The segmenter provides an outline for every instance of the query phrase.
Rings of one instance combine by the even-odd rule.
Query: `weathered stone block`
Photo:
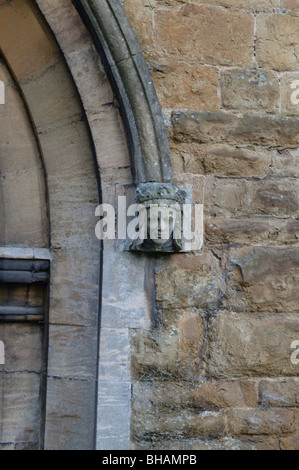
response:
[[[173,135],[174,139],[183,142],[192,142],[193,140],[201,143],[220,142],[242,144],[248,143],[258,145],[298,148],[299,130],[299,120],[297,116],[289,117],[290,116],[253,114],[238,115],[226,113],[222,111],[213,111],[209,112],[201,111],[185,111],[177,110],[172,113]]]
[[[129,339],[129,333],[127,329],[115,329],[101,328],[100,355],[101,359],[99,367],[99,377],[101,381],[118,380],[123,381],[127,380],[129,382],[131,377],[130,370],[131,360],[131,355]]]
[[[175,439],[219,437],[223,436],[224,432],[224,417],[221,413],[213,412],[195,413],[188,410],[184,410],[176,412],[167,411],[163,413],[161,410],[152,408],[151,412],[135,414],[132,426],[132,438],[137,441],[141,439],[157,443],[162,440],[169,438]]]
[[[294,431],[294,410],[283,410],[279,409],[263,410],[233,410],[228,413],[228,424],[229,432],[233,435],[247,434],[250,435],[282,435]]]
[[[106,74],[102,63],[92,44],[88,43],[84,48],[81,44],[80,48],[72,52],[67,55],[67,61],[71,69],[72,74],[75,79],[79,92],[84,92],[84,99],[82,99],[82,104],[87,113],[92,114],[98,114],[102,110],[108,107],[112,108],[114,97]]]
[[[171,378],[175,377],[178,380],[189,380],[194,381],[198,377],[203,365],[201,353],[203,345],[204,335],[204,319],[199,315],[197,311],[190,310],[166,310],[160,313],[156,313],[153,321],[156,328],[151,331],[137,330],[133,332],[131,337],[132,357],[132,373],[135,378],[139,380],[144,380],[148,377]]]
[[[157,292],[156,297],[157,301],[162,308],[184,308],[195,307],[201,309],[213,309],[221,304],[222,292],[224,288],[221,269],[219,265],[219,260],[215,257],[211,251],[205,250],[203,255],[197,256],[184,257],[180,255],[174,255],[168,264],[161,264],[158,268],[156,279]],[[180,265],[177,264],[179,256],[181,256]]]
[[[281,0],[280,3],[281,8],[284,8],[295,14],[299,14],[299,5],[298,0]]]
[[[48,177],[48,186],[50,197],[50,203],[55,209],[51,215],[51,237],[52,245],[56,248],[80,249],[85,248],[100,248],[100,241],[96,238],[95,229],[98,219],[95,215],[95,210],[99,202],[99,196],[96,181],[93,175],[86,173],[84,177],[81,175],[72,175],[67,178],[58,176]]]
[[[272,163],[269,175],[284,177],[288,177],[299,178],[299,150],[297,149],[291,150],[286,149],[278,151],[272,151]]]
[[[207,375],[214,377],[250,377],[265,376],[272,377],[288,375],[297,376],[299,372],[298,366],[291,364],[291,343],[299,337],[299,326],[296,314],[267,314],[256,316],[252,314],[240,314],[223,312],[218,314],[211,322],[209,327],[210,341],[210,347],[207,368]]]
[[[2,175],[19,171],[42,167],[38,149],[33,131],[28,119],[28,115],[23,102],[5,65],[0,60],[0,78],[6,84],[5,89],[5,106],[1,105],[0,112],[0,121],[1,131],[3,138],[0,143],[1,153],[1,171]]]
[[[96,375],[96,363],[95,358],[97,354],[97,331],[93,328],[88,328],[80,326],[62,325],[50,325],[49,330],[50,337],[48,367],[48,374],[56,377],[65,378],[93,379]]]
[[[207,216],[218,217],[239,217],[261,215],[271,215],[286,218],[298,215],[299,209],[298,186],[298,181],[294,179],[288,181],[287,188],[284,179],[264,180],[258,182],[241,179],[227,179],[208,177],[206,179],[205,204],[205,212]]]
[[[78,117],[76,120],[72,120],[60,126],[52,128],[47,132],[41,132],[39,135],[39,140],[43,150],[44,157],[47,162],[47,174],[52,177],[56,176],[65,177],[89,175],[93,174],[95,170],[95,165],[89,138],[87,124]],[[63,148],[63,152],[60,150]]]
[[[288,184],[286,185],[285,181],[281,180],[276,181],[272,180],[262,182],[254,187],[253,203],[252,212],[260,214],[269,214],[283,217],[296,215],[299,209],[298,186],[298,181],[294,179],[295,180],[288,180]]]
[[[94,447],[94,420],[95,398],[95,382],[86,380],[66,379],[49,377],[47,391],[47,410],[46,433],[46,440],[47,446],[45,450],[92,450]]]
[[[227,65],[248,65],[252,62],[253,44],[253,20],[251,16],[242,12],[233,12],[213,6],[188,4],[177,10],[166,10],[158,9],[156,13],[156,40],[157,46],[156,51],[161,55],[170,55],[174,54],[179,57],[190,58],[195,59],[204,63]]]
[[[298,308],[299,257],[299,247],[269,247],[258,246],[256,247],[247,247],[230,250],[230,263],[228,281],[228,294],[230,306],[233,310],[241,311],[288,312],[297,312]]]
[[[200,451],[222,451],[227,450],[231,451],[250,450],[280,450],[280,440],[278,437],[274,438],[261,436],[238,436],[238,438],[228,437],[215,439],[211,438],[207,439],[186,439],[182,438],[176,439],[166,439],[161,441],[155,442],[138,441],[138,444],[134,443],[132,449],[135,450],[163,450]]]
[[[99,385],[97,427],[99,437],[97,445],[97,450],[118,450],[120,449],[127,450],[130,445],[128,436],[130,435],[130,412],[131,390],[131,382],[125,382],[100,380]]]
[[[57,250],[54,252],[51,267],[50,303],[51,313],[51,324],[58,324],[84,326],[96,326],[98,319],[98,308],[99,288],[98,271],[101,260],[101,255],[99,250],[86,250],[82,249],[77,251]],[[64,282],[67,277],[69,282]]]
[[[123,125],[118,110],[110,106],[110,107],[101,110],[101,112],[89,116],[89,121],[94,133],[94,141],[97,152],[100,171],[107,170],[116,169],[130,167],[130,158],[128,149],[124,148],[125,136]],[[101,128],[102,132],[99,134],[98,129]],[[103,139],[103,135],[105,135],[105,139]]]
[[[5,345],[5,362],[4,371],[15,371],[40,372],[42,365],[42,357],[41,353],[42,339],[42,330],[41,326],[37,324],[15,323],[0,323],[0,337]]]
[[[259,385],[259,397],[261,405],[265,406],[280,407],[297,407],[299,402],[298,379],[287,379],[283,380],[262,380]]]
[[[42,169],[33,169],[26,171],[11,173],[1,176],[1,186],[3,201],[3,208],[5,208],[5,213],[10,215],[2,221],[5,223],[5,230],[1,238],[1,242],[4,246],[9,240],[9,244],[15,246],[29,246],[31,245],[43,247],[48,245],[48,235],[47,212],[45,196],[44,179],[44,173]]]
[[[53,0],[50,2],[46,2],[42,0],[37,4],[46,17],[52,31],[57,39],[60,46],[64,53],[65,54],[77,49],[77,50],[81,49],[83,44],[90,42],[91,38],[89,33],[83,22],[81,20],[75,7],[68,2],[61,3],[59,0]]]
[[[151,285],[153,285],[153,275],[151,271],[151,266],[144,255],[108,250],[104,250],[104,270],[103,289],[102,312],[102,326],[108,328],[148,328],[151,322],[150,313],[152,301],[150,294],[145,291],[144,287],[147,281]]]
[[[16,75],[19,79],[30,75],[46,65],[55,61],[58,55],[58,49],[56,48],[54,37],[52,40],[47,29],[40,26],[39,17],[37,7],[27,0],[16,0],[13,8],[8,4],[1,10],[0,27],[0,34],[1,48],[5,55],[10,57],[10,64]],[[10,28],[12,23],[15,28]],[[35,11],[36,15],[33,14],[32,9]],[[18,30],[18,34],[14,33]]]
[[[26,372],[10,373],[6,373],[0,372],[1,404],[1,424],[0,439],[1,443],[11,443],[26,442],[38,443],[40,430],[39,428],[40,412],[40,375]]]
[[[200,383],[192,395],[195,403],[206,409],[213,407],[217,409],[235,407],[253,407],[257,406],[257,391],[255,382],[251,381],[226,381],[220,380],[218,381],[209,381]]]
[[[190,409],[194,408],[201,409],[201,406],[196,406],[195,402],[193,398],[194,390],[193,386],[186,386],[186,382],[158,381],[139,381],[134,385],[133,392],[134,399],[133,402],[133,409],[136,414],[143,413],[145,414],[152,413],[154,409],[160,410],[165,412],[167,409],[171,410]]]
[[[279,0],[192,0],[192,3],[197,4],[203,3],[208,4],[219,5],[228,8],[252,10],[265,11],[270,10],[270,12],[274,8],[279,6]]]
[[[205,212],[206,216],[219,217],[231,217],[235,215],[241,216],[243,213],[248,214],[249,210],[248,204],[249,194],[253,195],[248,187],[249,182],[238,179],[223,179],[209,177],[206,179]]]
[[[241,110],[253,110],[271,112],[278,112],[279,108],[279,103],[280,97],[278,81],[274,73],[265,70],[253,68],[245,69],[230,69],[221,72],[221,91],[222,103],[225,108]]]
[[[208,109],[212,110],[219,109],[218,85],[219,79],[219,74],[217,68],[194,64],[191,65],[186,62],[178,62],[170,59],[155,61],[153,76],[154,81],[161,106],[167,108],[194,109]]]
[[[297,434],[296,436],[286,437],[282,438],[280,441],[280,446],[281,450],[286,451],[298,451],[299,447],[299,437]]]
[[[269,16],[261,15],[257,16],[257,61],[261,67],[267,67],[279,71],[296,71],[298,68],[297,54],[296,53],[299,41],[299,18],[294,16],[280,14],[276,14]]]
[[[232,146],[225,144],[200,144],[194,143],[190,144],[186,143],[172,143],[172,153],[174,166],[178,171],[199,174],[212,174],[222,176],[259,177],[264,178],[269,171],[271,160],[271,153],[263,148],[250,148],[238,146]]]
[[[261,451],[276,450],[276,451],[280,450],[280,441],[279,437],[272,437],[260,435],[256,436],[247,435],[245,436],[239,436],[234,440],[236,443],[237,450],[256,450]]]
[[[299,221],[292,218],[288,220],[270,219],[266,217],[242,217],[238,218],[230,217],[207,217],[205,220],[205,243],[213,245],[239,243],[258,243],[267,244],[270,240],[277,245],[287,244],[297,244],[299,236]]]
[[[143,0],[139,1],[133,0],[125,0],[124,5],[125,10],[132,25],[139,41],[141,47],[144,53],[146,54],[151,52],[153,48],[154,38],[154,33],[153,10],[156,3],[152,0]]]
[[[22,89],[26,97],[28,104],[38,126],[38,131],[43,132],[46,130],[57,126],[58,121],[62,122],[67,121],[82,115],[82,111],[78,97],[77,91],[72,81],[65,64],[61,61],[38,71],[28,79],[24,80],[21,84]],[[59,86],[56,85],[59,80]]]
[[[133,405],[134,413],[146,415],[156,409],[158,412],[165,413],[168,411],[178,411],[186,409],[197,411],[215,411],[223,408],[238,407],[254,407],[258,405],[257,396],[257,388],[254,381],[222,380],[217,380],[213,381],[199,381],[199,383],[193,384],[182,382],[170,382],[166,381],[158,382],[139,382],[134,385],[134,398]]]

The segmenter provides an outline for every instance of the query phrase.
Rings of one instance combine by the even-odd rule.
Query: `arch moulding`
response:
[[[173,193],[175,198],[179,188],[174,182],[170,151],[163,117],[149,70],[136,38],[120,2],[116,0],[65,0],[62,6],[59,0],[35,0],[56,38],[70,71],[82,101],[89,126],[98,166],[102,201],[115,205],[116,196],[124,193],[124,187],[133,187],[142,194],[147,193],[150,199],[161,198],[160,190]],[[104,240],[102,256],[102,286],[97,415],[96,424],[97,449],[129,449],[130,443],[131,386],[132,382],[130,367],[131,361],[130,337],[133,331],[150,328],[151,323],[153,295],[150,291],[152,272],[152,261],[141,253],[137,254],[121,251],[114,242]]]

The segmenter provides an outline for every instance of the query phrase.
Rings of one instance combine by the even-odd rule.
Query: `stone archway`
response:
[[[100,200],[97,172],[88,126],[78,93],[63,57],[54,37],[34,2],[18,0],[8,3],[2,1],[0,13],[0,45],[3,56],[22,97],[26,125],[31,136],[25,141],[20,123],[16,120],[10,123],[11,133],[5,137],[10,144],[9,151],[1,153],[1,172],[5,177],[2,182],[5,218],[1,221],[5,228],[5,239],[1,241],[5,259],[14,255],[14,263],[27,260],[31,263],[41,255],[33,251],[43,247],[50,247],[51,267],[49,315],[44,314],[47,348],[47,362],[42,371],[45,396],[40,404],[41,433],[33,439],[32,434],[25,431],[32,419],[29,409],[25,420],[14,433],[5,432],[5,420],[2,424],[2,444],[17,448],[29,446],[52,449],[93,449],[95,440],[95,418],[97,379],[98,334],[101,258],[101,247],[94,234],[94,208]],[[15,357],[27,357],[30,340],[21,342],[30,325],[13,321],[13,334],[19,340],[12,344],[9,336],[5,338],[11,355]],[[23,161],[29,158],[30,145],[35,148],[36,161],[21,169]],[[50,236],[48,241],[47,223],[39,222],[40,214],[47,214],[47,206],[49,211]],[[26,388],[26,400],[33,400],[34,389]],[[46,233],[43,240],[36,235],[39,224]],[[23,229],[24,243],[16,235],[19,224]],[[13,412],[15,404],[7,403],[6,412]],[[42,172],[44,176],[39,184],[35,177]],[[39,351],[35,350],[35,357],[42,356],[42,344]],[[8,110],[12,100],[8,94],[6,106]],[[5,367],[10,370],[14,367],[8,361]],[[34,364],[28,369],[31,374],[35,372]],[[39,195],[44,195],[44,201],[39,203]],[[29,236],[30,229],[35,236]],[[39,208],[46,205],[44,211]]]
[[[162,115],[148,71],[128,23],[117,32],[117,39],[126,43],[127,51],[120,61],[108,62],[113,56],[113,35],[109,38],[109,27],[113,30],[113,23],[105,30],[99,23],[99,9],[108,7],[119,25],[120,2],[79,2],[51,0],[14,0],[10,2],[0,1],[0,49],[20,91],[36,141],[45,176],[50,233],[48,256],[51,260],[51,267],[47,346],[48,357],[45,388],[44,423],[40,445],[46,449],[56,449],[129,448],[131,387],[130,360],[130,330],[149,327],[151,320],[152,292],[144,287],[151,274],[151,262],[144,255],[121,252],[113,241],[105,242],[103,248],[95,236],[95,209],[100,200],[113,204],[117,195],[122,194],[125,185],[136,183],[166,182],[172,184],[173,179],[169,149]],[[29,251],[15,251],[17,259],[39,259],[42,253],[30,245]],[[0,251],[7,257],[14,246]],[[115,99],[121,104],[122,111],[120,115]],[[114,88],[114,96],[107,74]],[[137,85],[140,94],[134,94]]]

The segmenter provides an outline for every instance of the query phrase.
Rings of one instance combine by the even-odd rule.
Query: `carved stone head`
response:
[[[182,215],[183,207],[186,197],[186,193],[173,184],[169,183],[145,183],[139,185],[136,190],[136,203],[143,206],[147,213],[142,222],[147,225],[144,231],[144,227],[140,227],[140,232],[148,234],[146,238],[139,238],[133,241],[129,245],[129,250],[134,251],[157,252],[177,252],[182,250]]]

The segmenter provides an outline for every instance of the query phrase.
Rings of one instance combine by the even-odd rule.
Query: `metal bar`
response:
[[[0,259],[0,271],[4,270],[5,271],[18,271],[41,272],[45,272],[49,271],[49,267],[50,265],[49,261],[43,261],[27,260],[5,259]]]
[[[51,250],[44,248],[24,248],[8,246],[0,246],[0,258],[10,259],[37,260],[52,260]]]
[[[45,320],[45,312],[43,307],[22,307],[0,306],[0,323],[5,322],[36,322]]]
[[[5,315],[9,315],[7,316],[14,315],[44,315],[44,308],[42,307],[28,307],[8,306],[0,306],[0,316]]]
[[[49,280],[49,272],[41,272],[19,271],[0,271],[0,282],[7,283],[33,284],[36,283],[47,283]]]
[[[7,322],[44,322],[45,320],[44,315],[0,315],[0,323]]]

